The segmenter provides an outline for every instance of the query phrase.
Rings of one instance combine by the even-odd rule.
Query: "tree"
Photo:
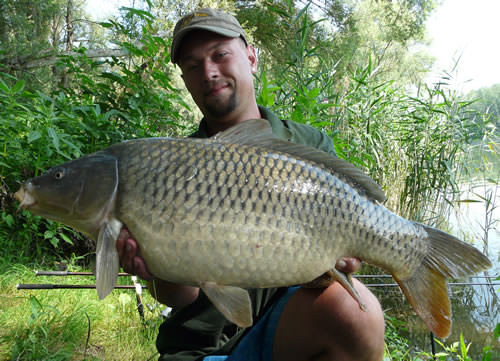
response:
[[[70,43],[81,33],[81,28],[76,20],[82,13],[82,0],[56,0],[38,1],[20,0],[16,1],[0,0],[0,58],[0,62],[6,71],[21,78],[28,80],[27,88],[45,88],[47,84],[54,86],[53,75],[60,77],[59,70],[52,63],[50,67],[24,68],[23,64],[30,64],[34,60],[53,55],[67,48],[73,47]]]
[[[496,84],[489,87],[481,88],[472,92],[468,95],[473,99],[477,99],[478,100],[471,105],[472,109],[480,113],[486,113],[490,114],[492,123],[495,124],[497,131],[500,130],[500,84]]]
[[[426,69],[430,68],[431,58],[411,50],[412,46],[425,40],[425,21],[435,6],[433,0],[405,0],[393,1],[359,0],[296,1],[288,0],[275,0],[262,2],[237,2],[239,21],[253,31],[253,36],[266,62],[270,62],[268,68],[279,69],[276,76],[283,71],[283,65],[297,57],[297,34],[306,35],[303,42],[322,59],[329,59],[327,66],[335,67],[338,79],[340,83],[349,70],[366,64],[369,57],[379,69],[378,74],[402,83],[418,83]],[[304,34],[305,23],[309,32]]]

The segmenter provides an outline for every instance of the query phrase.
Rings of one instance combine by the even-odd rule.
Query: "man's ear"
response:
[[[258,62],[255,49],[252,45],[247,45],[246,49],[248,58],[250,62],[251,70],[252,74],[255,74],[257,71],[257,66]]]

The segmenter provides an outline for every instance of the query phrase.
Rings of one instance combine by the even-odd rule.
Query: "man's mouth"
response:
[[[217,96],[221,94],[223,92],[229,87],[229,84],[224,82],[225,83],[220,83],[216,84],[213,86],[209,87],[205,93],[206,96]]]

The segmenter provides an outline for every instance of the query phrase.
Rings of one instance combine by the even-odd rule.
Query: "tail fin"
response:
[[[446,233],[431,227],[423,226],[429,235],[429,247],[428,252],[419,269],[408,279],[400,280],[394,275],[396,281],[415,311],[419,315],[430,330],[439,337],[444,338],[451,333],[451,310],[446,278],[450,277],[457,278],[477,273],[491,267],[491,263],[485,255],[472,246]]]

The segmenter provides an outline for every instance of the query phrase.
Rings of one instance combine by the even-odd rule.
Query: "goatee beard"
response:
[[[235,95],[234,91],[225,102],[224,99],[216,99],[215,102],[205,104],[205,108],[212,116],[217,117],[222,117],[227,115],[234,111],[237,105],[236,93]]]

